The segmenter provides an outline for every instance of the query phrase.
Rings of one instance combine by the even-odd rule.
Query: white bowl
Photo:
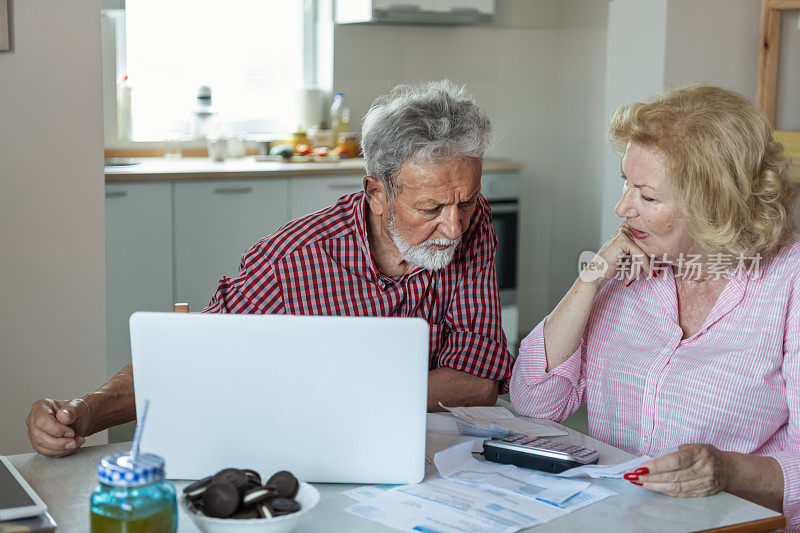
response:
[[[190,517],[197,527],[204,533],[234,533],[259,531],[260,532],[283,533],[293,531],[308,512],[316,506],[321,498],[317,489],[308,483],[302,482],[295,500],[300,503],[301,509],[297,512],[271,518],[239,519],[209,517],[196,510],[186,498],[182,497],[181,504],[186,515]]]

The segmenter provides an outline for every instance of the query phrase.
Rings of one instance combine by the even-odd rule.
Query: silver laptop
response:
[[[291,470],[301,481],[348,483],[416,483],[424,477],[429,325],[422,318],[317,317],[276,315],[225,315],[169,313],[135,313],[129,321],[137,411],[146,398],[150,403],[141,446],[142,451],[164,456],[169,479],[200,479],[226,467],[253,468],[266,477],[279,470]]]

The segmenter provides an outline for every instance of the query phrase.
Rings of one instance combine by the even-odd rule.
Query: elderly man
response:
[[[335,205],[291,222],[255,244],[242,258],[239,274],[234,278],[223,277],[205,312],[322,315],[421,317],[430,323],[430,360],[428,410],[439,410],[439,401],[446,405],[494,405],[500,384],[509,377],[511,360],[500,324],[500,308],[494,263],[496,240],[487,203],[480,195],[483,155],[492,129],[489,119],[462,90],[447,81],[399,87],[374,102],[363,122],[362,140],[367,176],[363,178],[364,191],[341,198]],[[135,418],[132,370],[129,364],[96,391],[70,401],[45,399],[34,402],[27,420],[28,434],[34,448],[44,455],[59,456],[70,454],[83,444],[85,436]]]

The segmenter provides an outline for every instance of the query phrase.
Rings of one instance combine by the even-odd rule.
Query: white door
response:
[[[288,199],[286,179],[265,179],[261,180],[228,180],[175,183],[175,250],[176,272],[176,300],[188,302],[192,312],[200,311],[208,304],[218,285],[219,278],[224,275],[231,276],[237,274],[241,257],[246,250],[261,238],[276,230],[288,220],[287,209]]]

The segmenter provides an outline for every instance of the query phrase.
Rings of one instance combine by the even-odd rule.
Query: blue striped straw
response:
[[[141,437],[147,414],[149,405],[149,400],[145,399],[142,406],[141,413],[141,417],[138,419],[134,437],[130,454],[132,464],[137,461],[140,450]]]

